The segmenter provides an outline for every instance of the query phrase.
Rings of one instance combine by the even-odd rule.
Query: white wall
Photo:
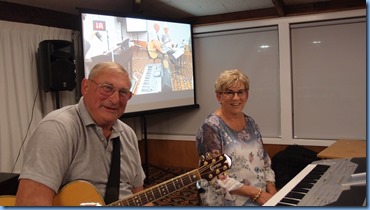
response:
[[[265,137],[264,142],[270,144],[293,144],[323,146],[327,146],[335,141],[331,139],[319,138],[314,139],[294,138],[293,131],[292,102],[291,59],[291,45],[290,24],[316,21],[358,17],[366,17],[366,10],[352,10],[350,11],[327,13],[303,16],[288,17],[255,21],[249,21],[219,24],[204,26],[194,26],[194,32],[195,36],[201,34],[221,31],[271,26],[278,26],[278,32],[279,59],[278,63],[279,73],[278,77],[279,83],[280,107],[279,131],[280,135],[275,137]],[[195,40],[194,45],[195,63],[196,91],[197,101],[201,108],[194,110],[185,110],[166,113],[147,115],[148,137],[150,139],[191,140],[195,140],[195,134],[207,115],[215,110],[218,105],[214,95],[213,84],[216,77],[221,68],[216,70],[202,66],[202,62],[205,55],[197,51],[200,43]],[[225,63],[229,58],[224,54]],[[366,127],[360,124],[363,128],[365,133]],[[366,109],[361,111],[366,115]],[[264,127],[261,126],[263,136]],[[260,119],[255,118],[258,124]],[[139,127],[135,129],[141,131]],[[223,53],[219,51],[214,53]],[[246,113],[248,108],[247,103]]]

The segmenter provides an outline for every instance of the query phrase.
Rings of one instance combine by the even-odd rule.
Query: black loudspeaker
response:
[[[61,40],[45,40],[39,43],[38,54],[38,58],[39,64],[38,71],[40,83],[43,90],[47,92],[50,91],[66,91],[64,90],[72,91],[76,86],[76,69],[75,64],[73,43],[69,41]]]
[[[0,195],[16,195],[16,194],[18,187],[18,180],[19,174],[11,173],[0,173]]]

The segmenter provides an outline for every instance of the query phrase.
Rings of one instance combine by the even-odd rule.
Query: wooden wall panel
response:
[[[153,165],[160,167],[164,167],[187,168],[191,169],[198,168],[198,157],[196,149],[195,142],[193,141],[164,140],[158,140],[148,139],[148,162]],[[145,162],[144,149],[144,141],[140,141],[140,150],[142,155],[142,159],[143,163]]]
[[[195,141],[164,140],[148,139],[148,160],[149,164],[160,167],[165,167],[184,168],[193,169],[198,168],[198,155],[196,149]],[[278,145],[266,144],[265,148],[271,158],[275,155],[280,151],[284,150],[288,145]],[[143,164],[145,162],[144,149],[144,141],[140,141],[139,143],[142,160]],[[327,147],[317,146],[304,146],[318,153]]]

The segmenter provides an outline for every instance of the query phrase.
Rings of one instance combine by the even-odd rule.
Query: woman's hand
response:
[[[267,181],[266,184],[266,188],[267,192],[271,194],[272,195],[276,194],[277,190],[274,182],[271,182]]]
[[[260,195],[255,201],[257,203],[262,206],[264,204],[270,199],[273,195],[267,192],[262,191]]]
[[[276,193],[276,189],[275,186],[269,186],[272,188],[270,189],[273,193],[268,192],[261,190],[261,192],[260,193],[260,188],[255,188],[257,187],[243,185],[242,187],[236,190],[232,191],[230,191],[230,194],[234,194],[242,196],[246,196],[251,197],[249,198],[255,201],[253,202],[259,203],[257,204],[262,205],[265,203]]]

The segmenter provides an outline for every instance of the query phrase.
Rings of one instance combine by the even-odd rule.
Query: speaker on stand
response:
[[[56,107],[60,109],[59,96],[59,91],[73,91],[76,86],[76,70],[74,54],[74,49],[72,41],[60,40],[45,40],[39,43],[38,54],[38,59],[39,63],[38,70],[39,79],[41,86],[42,90],[46,92],[51,91],[55,92],[56,102]]]

